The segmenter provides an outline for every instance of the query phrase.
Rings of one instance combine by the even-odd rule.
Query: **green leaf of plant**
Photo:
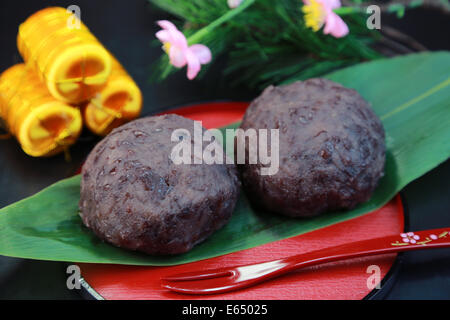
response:
[[[449,158],[450,152],[450,53],[446,52],[418,54],[360,64],[328,75],[328,78],[355,89],[367,99],[383,122],[386,132],[387,154],[385,176],[369,201],[350,211],[328,213],[314,219],[293,219],[253,210],[244,196],[240,199],[230,223],[188,253],[170,257],[151,256],[117,248],[98,240],[82,223],[78,215],[79,185],[81,180],[79,176],[60,181],[37,194],[0,210],[0,254],[9,256],[35,259],[79,262],[148,265],[168,265],[186,263],[229,253],[297,235],[356,217],[381,207],[407,184]]]

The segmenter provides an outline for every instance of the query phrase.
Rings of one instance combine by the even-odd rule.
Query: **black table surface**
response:
[[[50,5],[68,6],[74,3],[80,7],[82,20],[109,50],[114,53],[137,82],[144,94],[144,115],[159,112],[178,106],[196,102],[222,100],[250,100],[259,93],[243,88],[231,88],[221,74],[220,63],[213,66],[205,77],[199,80],[188,81],[183,70],[161,84],[153,84],[148,81],[152,63],[161,53],[160,47],[154,44],[154,34],[158,29],[154,21],[170,16],[150,6],[145,0],[111,1],[90,0],[48,1],[32,1],[16,0],[0,2],[0,72],[21,60],[16,48],[16,38],[18,25],[34,12]],[[31,195],[74,172],[97,140],[85,132],[78,143],[71,149],[72,161],[67,163],[62,156],[45,159],[37,159],[26,156],[14,140],[0,140],[0,208]],[[65,267],[63,263],[0,257],[0,299],[81,299],[79,294],[66,288]],[[450,249],[428,251],[405,253],[395,284],[385,298],[390,299],[450,299]],[[403,192],[409,208],[409,229],[414,230],[450,226],[450,160],[408,185]],[[450,19],[438,11],[419,9],[408,11],[403,19],[382,15],[382,23],[395,27],[410,35],[431,50],[450,50],[450,44],[445,32],[450,30]]]

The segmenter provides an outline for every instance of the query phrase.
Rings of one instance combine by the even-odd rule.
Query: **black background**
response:
[[[49,5],[68,6],[76,3],[81,9],[81,19],[109,50],[119,59],[141,88],[144,96],[144,114],[151,114],[189,103],[216,100],[251,100],[258,92],[239,88],[230,88],[221,74],[221,63],[214,65],[202,80],[187,81],[184,71],[180,71],[162,84],[150,84],[148,80],[152,63],[161,53],[160,47],[154,44],[154,33],[159,29],[154,22],[168,16],[149,5],[145,0],[111,1],[90,0],[52,1],[0,1],[0,72],[21,60],[16,48],[16,38],[18,25],[34,12]],[[0,208],[35,193],[48,185],[72,174],[95,143],[96,139],[85,133],[77,144],[71,149],[72,161],[67,163],[62,156],[45,159],[36,159],[26,156],[13,139],[0,141]],[[77,292],[67,290],[64,264],[56,262],[35,261],[0,257],[0,299],[81,299]],[[450,249],[441,249],[433,251],[404,253],[400,272],[392,289],[386,299],[450,299]],[[450,226],[450,162],[448,161],[406,187],[403,193],[409,208],[409,229],[414,230]],[[450,26],[449,16],[433,10],[415,9],[407,12],[403,19],[382,15],[382,24],[395,27],[412,36],[430,50],[450,50],[449,34]]]

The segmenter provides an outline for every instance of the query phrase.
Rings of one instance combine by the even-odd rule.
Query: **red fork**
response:
[[[300,268],[335,261],[353,258],[380,254],[437,248],[450,247],[450,227],[437,229],[403,233],[396,235],[360,241],[322,249],[288,257],[277,260],[248,265],[207,270],[170,275],[160,279],[163,287],[176,292],[188,294],[216,294],[235,290],[252,286],[262,282]]]

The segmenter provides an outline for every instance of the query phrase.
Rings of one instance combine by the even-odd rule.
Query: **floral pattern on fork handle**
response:
[[[449,235],[449,231],[445,231],[438,235],[432,234],[428,235],[424,240],[418,241],[421,239],[419,235],[417,235],[413,232],[404,233],[400,233],[401,241],[397,241],[390,244],[393,246],[405,246],[413,244],[416,244],[427,245],[427,243],[431,242],[438,239],[445,238]]]

